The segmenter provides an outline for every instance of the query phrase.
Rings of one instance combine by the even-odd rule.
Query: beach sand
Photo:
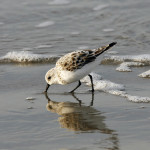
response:
[[[109,94],[102,91],[95,91],[93,102],[93,106],[91,106],[92,94],[88,91],[89,87],[84,84],[80,88],[75,95],[77,99],[67,92],[77,84],[75,83],[65,86],[55,85],[51,87],[48,92],[49,101],[42,92],[44,91],[46,84],[43,77],[45,72],[50,65],[33,65],[24,67],[16,65],[5,65],[4,71],[0,76],[3,85],[0,91],[1,98],[0,113],[0,130],[1,134],[0,139],[0,145],[1,149],[12,149],[16,150],[23,149],[21,150],[30,149],[81,149],[123,149],[121,150],[142,148],[147,149],[149,146],[149,125],[150,121],[149,117],[150,105],[147,103],[136,103],[130,102],[125,98]],[[140,84],[134,83],[140,87],[131,91],[130,84],[128,90],[133,93],[141,93]],[[103,69],[103,73],[105,74],[105,69]],[[145,90],[142,94],[146,94]],[[77,100],[81,100],[81,104]]]
[[[114,0],[110,1],[88,0],[84,1],[66,0],[38,0],[34,1],[28,0],[4,0],[0,6],[0,150],[74,150],[142,150],[147,150],[150,146],[149,139],[150,141],[150,90],[149,77],[150,55],[149,20],[150,9],[149,0],[132,0],[120,1]],[[67,92],[71,90],[78,84],[74,83],[65,86],[59,85],[53,85],[49,88],[47,98],[43,92],[46,86],[45,74],[49,69],[53,67],[56,61],[60,56],[78,49],[94,49],[112,42],[117,42],[117,45],[103,55],[102,63],[97,68],[93,68],[92,74],[94,79],[95,91],[93,102],[90,90],[89,78],[82,79],[82,84],[73,96]]]

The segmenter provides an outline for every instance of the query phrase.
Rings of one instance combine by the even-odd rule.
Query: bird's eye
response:
[[[49,76],[48,79],[49,80],[52,78]]]

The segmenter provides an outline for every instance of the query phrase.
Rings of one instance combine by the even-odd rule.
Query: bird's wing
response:
[[[81,50],[75,51],[71,53],[69,53],[59,59],[56,64],[56,67],[61,70],[74,71],[81,68],[87,64],[91,62],[95,61],[96,57],[97,57],[110,48],[116,44],[116,42],[113,42],[105,46],[101,47],[97,49],[89,50]]]
[[[95,60],[96,59],[95,52],[94,50],[79,50],[81,51],[77,51],[67,54],[59,59],[56,64],[56,67],[62,69],[60,70],[74,71],[81,68],[85,65]]]

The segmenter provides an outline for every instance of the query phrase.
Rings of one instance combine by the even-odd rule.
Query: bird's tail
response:
[[[112,47],[117,44],[117,42],[113,42],[105,46],[99,47],[101,48],[96,49],[95,54],[97,56],[98,56]]]

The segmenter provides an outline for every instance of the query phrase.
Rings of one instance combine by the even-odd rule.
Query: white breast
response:
[[[68,84],[73,82],[78,81],[90,73],[91,73],[92,69],[93,71],[95,67],[98,66],[99,62],[100,63],[99,59],[96,59],[96,60],[92,62],[87,64],[80,69],[75,70],[74,72],[72,71],[64,71],[64,70],[60,72],[61,79],[65,81],[66,82],[65,84]],[[63,84],[65,83],[61,83]]]

